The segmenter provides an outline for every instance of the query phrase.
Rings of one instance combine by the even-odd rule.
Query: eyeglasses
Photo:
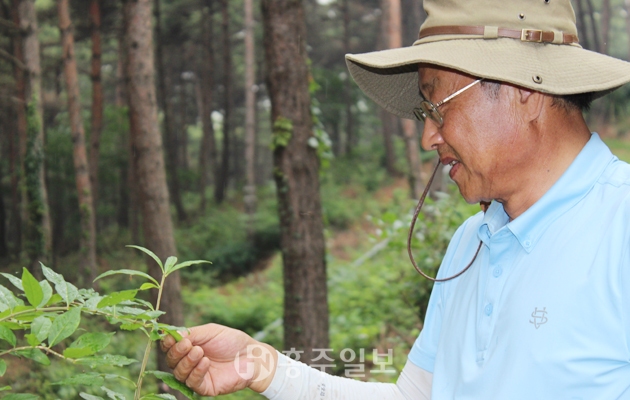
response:
[[[429,118],[436,123],[438,127],[443,127],[443,118],[437,109],[444,104],[478,83],[484,79],[478,79],[452,94],[435,104],[428,100],[423,100],[421,103],[419,108],[414,108],[413,113],[417,119],[423,122],[428,118]]]

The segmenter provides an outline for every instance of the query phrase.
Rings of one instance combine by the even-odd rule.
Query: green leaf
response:
[[[0,273],[0,275],[4,276],[6,278],[17,288],[21,291],[24,291],[23,284],[22,286],[22,281],[18,278],[17,277],[10,274],[4,273]]]
[[[157,318],[165,313],[164,311],[156,310],[151,310],[153,311],[148,311],[142,314],[136,316],[138,317],[135,318],[146,320],[157,319]]]
[[[159,288],[160,287],[152,283],[147,282],[143,284],[142,284],[139,290],[146,290],[155,288]]]
[[[104,277],[114,275],[121,274],[135,276],[141,276],[147,279],[148,279],[157,285],[158,285],[158,281],[146,273],[139,271],[127,269],[123,269],[119,270],[116,270],[108,271],[100,275],[94,279],[94,281],[98,280]]]
[[[102,350],[109,345],[111,338],[115,333],[107,333],[97,332],[95,333],[87,333],[81,336],[71,344],[68,348],[64,350],[63,355],[69,358],[80,358],[92,355]]]
[[[46,306],[50,306],[61,302],[64,301],[60,294],[56,293],[52,295],[52,296],[47,303]]]
[[[161,339],[162,337],[159,332],[158,330],[152,330],[150,333],[150,339],[153,341],[157,341]]]
[[[16,307],[24,304],[22,300],[15,297],[12,292],[7,289],[3,286],[0,285],[0,303],[4,303],[8,308],[12,310]]]
[[[29,302],[32,306],[37,307],[42,301],[44,295],[41,287],[39,283],[27,269],[23,267],[22,282],[25,294]]]
[[[101,355],[83,358],[77,359],[75,364],[85,365],[94,368],[100,366],[108,365],[121,367],[132,364],[138,362],[137,360],[128,358],[120,355],[116,355],[104,354],[106,355]]]
[[[28,349],[17,351],[16,353],[21,356],[31,359],[40,364],[45,365],[50,365],[50,361],[47,356],[43,352],[38,349],[32,348],[33,349]]]
[[[39,316],[32,321],[31,328],[31,332],[36,336],[40,343],[48,337],[52,323],[50,319],[44,316]]]
[[[169,272],[170,273],[171,273],[182,268],[188,267],[192,265],[204,263],[212,264],[212,262],[204,260],[192,260],[194,261],[189,261],[183,262],[174,266]]]
[[[154,253],[147,249],[143,247],[132,245],[127,245],[126,247],[134,248],[144,252],[145,253],[154,259],[161,269],[163,273],[164,272],[164,268],[162,263],[160,259]]]
[[[3,397],[2,400],[37,400],[41,398],[37,395],[24,393],[22,394],[18,394],[12,393],[14,394],[9,394]]]
[[[84,392],[80,392],[82,393],[79,393],[80,397],[86,400],[104,400],[102,397],[91,395]]]
[[[167,259],[164,266],[165,274],[167,274],[168,275],[177,262],[177,257],[171,256],[167,258]]]
[[[52,324],[48,337],[48,343],[50,347],[54,346],[74,333],[79,325],[81,317],[81,307],[76,307],[71,309],[67,312],[57,317]]]
[[[26,334],[25,337],[26,338],[29,345],[33,347],[37,346],[42,342],[33,334]]]
[[[43,299],[41,301],[36,307],[39,308],[45,306],[50,300],[52,296],[53,292],[52,288],[48,282],[49,281],[42,280],[44,281],[39,282],[43,295]]]
[[[120,329],[128,331],[133,331],[143,327],[143,324],[141,323],[125,323],[120,326]]]
[[[111,390],[103,386],[100,388],[105,391],[108,397],[112,400],[126,400],[125,396],[122,394]]]
[[[182,340],[182,337],[176,329],[164,328],[163,326],[161,329],[165,332],[170,335],[178,342]]]
[[[40,263],[43,273],[47,280],[55,284],[55,288],[58,293],[68,305],[76,299],[78,295],[78,289],[73,285],[65,281],[62,275],[55,272],[49,268],[44,265]]]
[[[0,377],[4,376],[5,373],[7,368],[6,362],[2,359],[0,359]]]
[[[101,299],[97,305],[97,308],[102,308],[119,304],[124,301],[130,300],[134,299],[136,295],[138,290],[124,290],[126,291],[115,292]]]
[[[5,387],[0,387],[0,391],[4,391],[11,390],[11,386],[3,386]]]
[[[97,373],[86,373],[82,374],[75,375],[58,382],[52,383],[54,385],[61,385],[80,386],[78,385],[87,386],[102,386],[104,383],[104,379],[101,374]]]
[[[170,400],[177,400],[175,396],[172,395],[167,393],[162,393],[164,394],[148,394],[144,396],[141,397],[140,400],[165,400],[163,399]]]
[[[16,345],[16,339],[15,335],[12,330],[11,330],[4,324],[0,324],[0,339],[7,341],[11,346],[15,347]]]
[[[194,395],[193,391],[183,383],[178,381],[172,374],[160,371],[147,371],[146,374],[151,374],[155,376],[166,384],[173,389],[178,390],[188,398],[192,400]]]

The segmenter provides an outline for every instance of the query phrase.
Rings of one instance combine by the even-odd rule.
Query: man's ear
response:
[[[518,87],[519,104],[523,112],[523,116],[527,121],[532,121],[538,118],[543,110],[543,106],[546,96],[540,92],[525,88]]]

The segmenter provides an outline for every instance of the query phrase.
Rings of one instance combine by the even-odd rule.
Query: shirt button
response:
[[[492,304],[487,304],[484,310],[486,315],[489,316],[492,314],[493,308]]]
[[[496,267],[493,271],[493,275],[496,279],[497,278],[502,275],[502,268],[500,267]]]
[[[530,240],[526,240],[524,243],[525,247],[529,247],[531,246],[531,242]]]

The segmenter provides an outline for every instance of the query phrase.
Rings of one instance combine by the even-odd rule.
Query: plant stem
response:
[[[21,350],[35,349],[39,349],[56,356],[62,359],[64,359],[73,363],[76,363],[76,361],[72,359],[70,359],[55,351],[45,346],[21,346],[23,347],[18,347],[14,348],[4,351],[0,352],[0,357],[5,356],[3,355],[14,353]]]
[[[153,342],[153,340],[149,337],[142,364],[136,387],[136,391],[134,395],[134,400],[139,400],[141,396],[141,391],[143,379],[148,361],[150,354]],[[155,310],[159,311],[160,304],[164,285],[165,280],[167,276],[166,274],[163,274],[161,280],[157,297]]]
[[[21,315],[26,314],[43,311],[44,312],[65,311],[69,310],[69,306],[65,307],[61,307],[39,308],[35,308],[21,311],[11,314],[8,315],[2,318],[0,318],[0,322],[2,322],[14,317]]]

